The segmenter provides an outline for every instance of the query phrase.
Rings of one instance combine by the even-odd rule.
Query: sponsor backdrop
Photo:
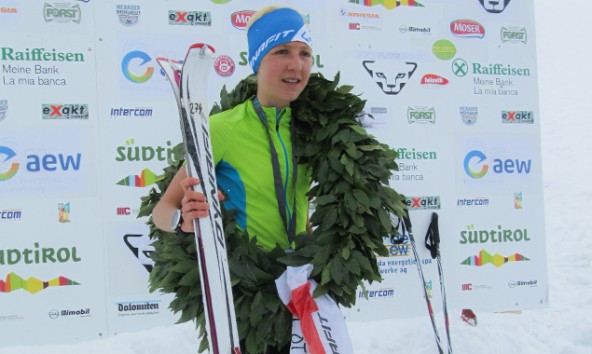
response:
[[[180,159],[170,149],[180,142],[177,107],[169,84],[155,61],[159,56],[182,60],[189,45],[205,41],[217,49],[210,80],[210,105],[217,101],[222,86],[230,88],[251,72],[246,59],[246,21],[268,1],[212,0],[198,2],[174,1],[32,1],[0,0],[0,330],[4,335],[0,345],[54,343],[94,338],[175,322],[179,318],[167,309],[172,297],[147,291],[151,248],[145,219],[137,219],[140,197],[146,195],[167,163]],[[364,128],[399,152],[399,171],[392,176],[392,186],[406,195],[428,288],[437,311],[441,308],[437,268],[422,243],[433,212],[438,214],[449,307],[494,311],[533,309],[547,306],[547,284],[533,1],[443,0],[308,0],[276,2],[296,5],[306,19],[314,36],[314,70],[332,79],[339,71],[342,81],[367,100]],[[343,310],[350,321],[426,315],[421,287],[408,238],[401,245],[384,238],[391,255],[378,260],[384,281],[361,288],[355,308]]]

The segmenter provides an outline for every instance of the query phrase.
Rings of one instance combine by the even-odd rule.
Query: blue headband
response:
[[[249,50],[249,63],[256,74],[262,58],[274,47],[288,42],[297,41],[305,43],[310,47],[312,43],[310,35],[302,17],[298,12],[290,8],[281,8],[270,11],[258,19],[252,24],[247,33]]]

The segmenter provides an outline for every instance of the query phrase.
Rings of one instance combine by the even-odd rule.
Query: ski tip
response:
[[[202,53],[205,52],[206,49],[208,49],[213,53],[215,53],[215,50],[211,45],[203,43],[195,43],[189,47],[189,50],[194,49],[201,49]]]

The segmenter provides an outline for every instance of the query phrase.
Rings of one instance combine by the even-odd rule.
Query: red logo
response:
[[[434,74],[425,74],[421,79],[421,83],[422,85],[439,86],[444,86],[448,84],[449,80],[441,76]]]
[[[470,37],[483,38],[485,34],[485,29],[479,22],[472,20],[462,19],[451,22],[450,27],[451,31],[455,36],[462,37]]]
[[[130,215],[131,213],[131,209],[128,207],[117,207],[117,215]]]
[[[220,55],[215,59],[214,64],[215,71],[221,76],[226,77],[227,77],[233,74],[235,70],[235,64],[232,58],[226,55]]]
[[[358,23],[349,23],[349,29],[352,30],[360,30],[360,24]]]
[[[63,106],[64,105],[51,105],[51,110],[52,110],[50,114],[49,113],[50,118],[52,116],[57,116],[61,117],[62,115],[61,110]]]
[[[462,289],[462,291],[471,291],[472,289],[472,284],[470,283],[466,283],[461,285]]]
[[[255,12],[256,11],[248,10],[244,10],[236,12],[235,12],[231,14],[231,22],[234,27],[241,30],[245,30],[248,23],[251,17]]]

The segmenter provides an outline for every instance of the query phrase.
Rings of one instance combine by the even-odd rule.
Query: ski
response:
[[[166,58],[156,58],[171,83],[179,111],[183,143],[185,148],[185,165],[188,176],[197,178],[201,181],[194,189],[206,195],[210,208],[208,218],[194,219],[194,233],[204,307],[209,353],[214,354],[241,354],[240,348],[224,234],[220,201],[219,201],[209,129],[207,95],[208,78],[212,64],[214,48],[206,44],[198,43],[189,47],[183,63]]]
[[[428,295],[427,286],[416,244],[412,229],[411,220],[407,211],[402,223],[399,221],[402,228],[402,235],[407,234],[411,243],[413,253],[422,286],[423,292],[435,337],[437,347],[440,354],[444,354],[443,346],[436,324],[432,303]],[[450,336],[448,315],[446,301],[443,274],[440,258],[439,249],[439,235],[437,227],[437,214],[433,213],[426,237],[426,246],[430,252],[433,258],[437,258],[437,263],[439,275],[440,288],[442,296],[443,307],[445,326],[447,336],[448,354],[453,354]],[[429,238],[431,243],[427,243]]]

